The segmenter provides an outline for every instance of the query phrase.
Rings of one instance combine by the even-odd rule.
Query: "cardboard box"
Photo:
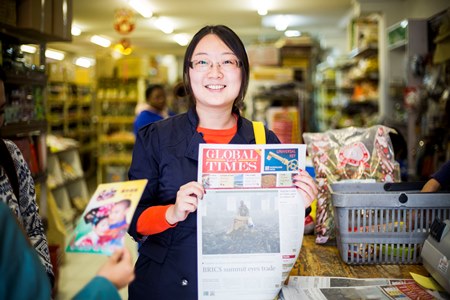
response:
[[[72,9],[73,4],[72,0],[53,0],[52,9],[53,14],[52,23],[52,32],[53,36],[60,38],[66,41],[71,41],[72,39],[71,28],[72,24],[73,12],[73,7]]]
[[[16,2],[13,0],[2,0],[0,3],[0,22],[8,25],[15,26],[16,26]]]
[[[42,33],[48,34],[52,35],[52,0],[18,0],[17,3],[17,27],[25,29],[29,29],[36,30]]]

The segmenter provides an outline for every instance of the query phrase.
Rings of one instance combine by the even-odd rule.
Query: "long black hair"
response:
[[[243,43],[236,33],[231,29],[224,25],[209,25],[202,28],[195,34],[187,48],[185,54],[183,68],[183,81],[191,102],[195,104],[195,100],[190,83],[189,69],[191,60],[196,47],[202,38],[209,34],[213,34],[220,38],[232,51],[238,58],[241,64],[242,84],[238,95],[233,104],[233,111],[243,108],[243,101],[248,88],[249,78],[249,63],[247,54]]]

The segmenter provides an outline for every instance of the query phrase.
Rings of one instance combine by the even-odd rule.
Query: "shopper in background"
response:
[[[243,43],[231,29],[222,25],[204,27],[194,36],[187,48],[184,60],[183,71],[184,84],[193,104],[189,111],[142,128],[138,133],[133,152],[133,157],[129,173],[129,180],[148,178],[148,183],[129,228],[130,235],[138,241],[147,236],[139,250],[139,256],[135,267],[136,279],[129,285],[129,299],[197,299],[197,256],[196,211],[198,203],[205,193],[203,186],[197,180],[198,152],[200,143],[243,144],[256,144],[252,122],[244,118],[240,114],[249,79],[249,62]],[[305,170],[299,170],[299,174],[294,177],[294,183],[303,197],[307,207],[317,195],[317,188],[313,179]],[[281,143],[274,133],[266,128],[265,132],[268,145]]]
[[[421,191],[424,192],[436,192],[442,189],[450,189],[450,160],[449,160],[441,166],[441,167],[438,171],[431,175],[431,178],[426,182]]]
[[[150,85],[146,90],[145,94],[146,100],[146,104],[145,108],[141,110],[138,114],[134,123],[134,132],[136,136],[138,131],[142,127],[148,124],[152,123],[156,121],[161,120],[174,115],[174,113],[169,110],[167,106],[167,101],[165,91],[162,85],[154,84],[156,85]]]
[[[0,237],[1,241],[0,248],[0,299],[26,299],[47,300],[51,299],[51,287],[41,263],[36,253],[30,245],[25,236],[23,231],[12,213],[4,203],[0,202]],[[124,248],[115,252],[106,263],[101,266],[94,278],[77,293],[73,299],[78,300],[87,300],[91,299],[102,300],[119,300],[121,298],[117,290],[122,288],[129,284],[134,278],[133,266],[131,256],[128,249]]]
[[[0,202],[4,202],[15,214],[20,224],[24,229],[31,243],[39,255],[41,261],[44,266],[50,280],[52,287],[55,279],[47,241],[43,225],[36,200],[34,181],[32,177],[31,172],[19,148],[11,140],[5,140],[0,137]],[[0,127],[3,126],[6,103],[6,99],[4,82],[5,76],[3,70],[0,68]]]

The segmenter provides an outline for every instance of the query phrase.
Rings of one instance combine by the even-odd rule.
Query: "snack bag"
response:
[[[316,243],[323,244],[335,238],[335,229],[333,211],[331,200],[330,184],[342,180],[354,180],[369,179],[380,182],[395,182],[400,181],[400,165],[395,161],[393,146],[389,136],[389,132],[396,132],[392,129],[381,125],[376,125],[369,128],[363,128],[351,127],[343,129],[329,130],[323,133],[304,133],[303,137],[306,144],[308,153],[312,158],[319,190],[317,202],[317,216],[315,229],[316,237]]]

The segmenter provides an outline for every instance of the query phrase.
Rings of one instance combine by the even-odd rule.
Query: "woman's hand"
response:
[[[180,187],[179,191],[177,193],[176,203],[168,208],[166,212],[166,219],[169,224],[174,224],[181,221],[184,221],[190,213],[195,212],[197,209],[199,199],[202,199],[205,192],[203,187],[200,183],[192,181]]]
[[[293,176],[293,183],[296,187],[299,192],[303,197],[305,201],[305,207],[309,207],[316,197],[317,197],[318,193],[318,189],[316,184],[314,180],[309,174],[306,170],[299,169],[299,173]]]
[[[128,285],[135,277],[134,272],[134,268],[130,252],[127,248],[123,248],[115,251],[108,259],[108,261],[101,266],[96,275],[104,277],[110,281],[119,289],[120,289]]]

